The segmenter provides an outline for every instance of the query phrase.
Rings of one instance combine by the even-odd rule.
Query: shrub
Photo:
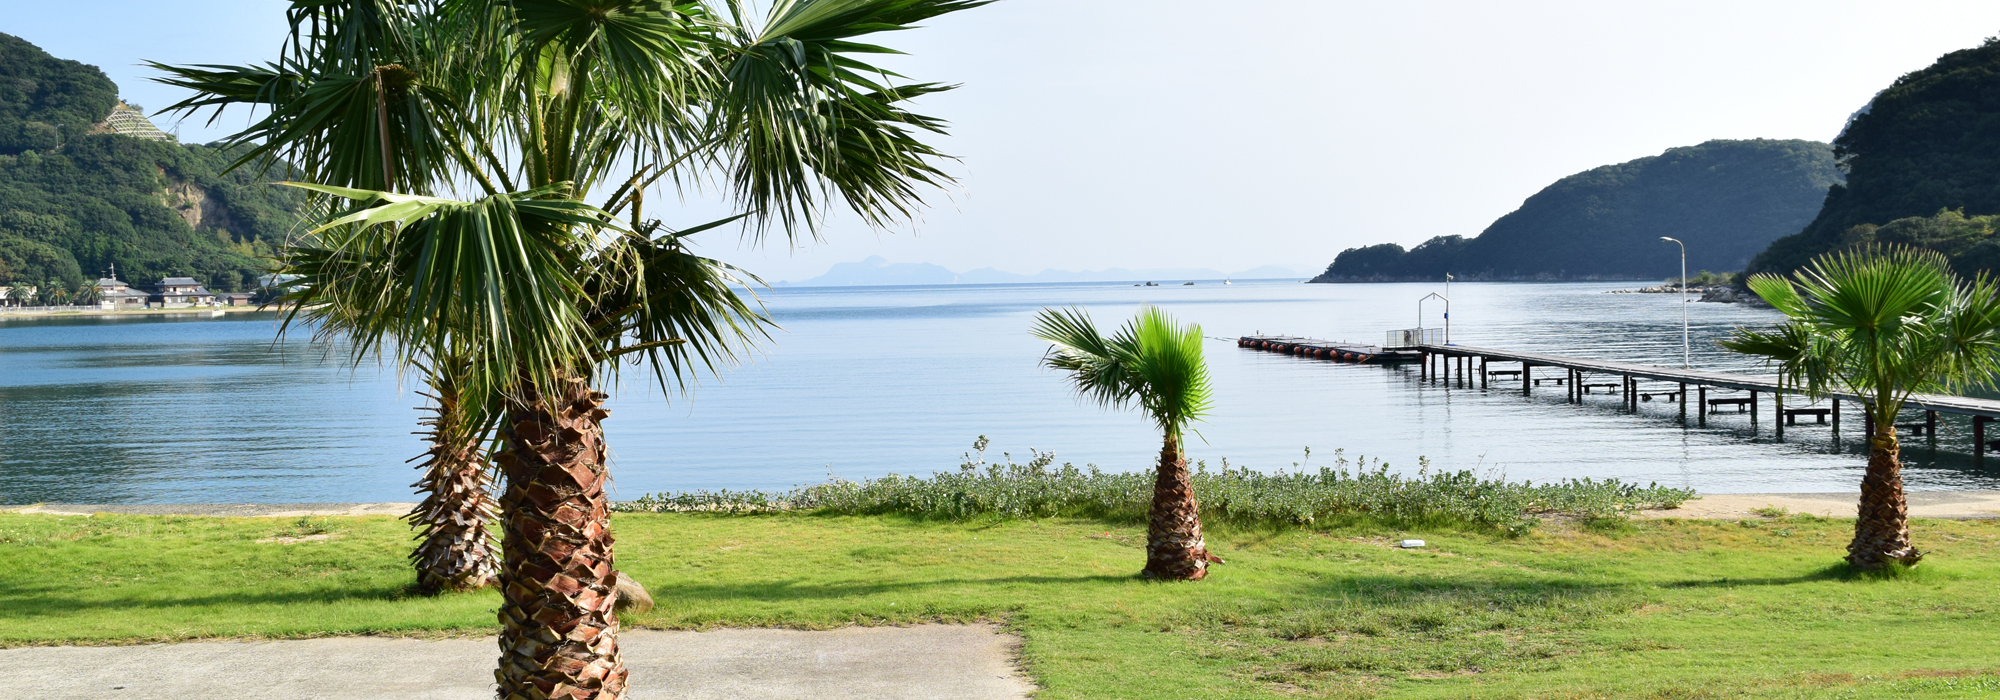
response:
[[[1628,484],[1616,480],[1568,479],[1552,483],[1510,482],[1469,471],[1432,471],[1426,459],[1415,476],[1393,473],[1386,462],[1364,458],[1351,462],[1337,450],[1333,465],[1267,474],[1226,464],[1214,471],[1199,461],[1193,480],[1204,520],[1242,525],[1323,526],[1345,521],[1370,520],[1405,524],[1459,524],[1518,533],[1531,529],[1541,516],[1557,514],[1589,519],[1625,516],[1645,507],[1675,507],[1695,494],[1690,490]],[[616,505],[618,510],[652,512],[699,511],[738,513],[797,511],[852,515],[896,514],[938,519],[1079,517],[1142,523],[1148,511],[1154,478],[1151,471],[1106,473],[1094,465],[1053,467],[1054,453],[1036,452],[1027,464],[985,462],[983,435],[957,472],[938,472],[928,477],[892,475],[857,482],[837,479],[773,494],[762,491],[701,491],[654,494]]]

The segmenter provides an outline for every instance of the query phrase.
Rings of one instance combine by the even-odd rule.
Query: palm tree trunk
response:
[[[619,625],[614,609],[617,574],[614,567],[602,421],[609,413],[601,407],[606,395],[593,390],[581,379],[570,379],[560,395],[545,400],[533,394],[510,406],[502,429],[505,447],[495,460],[508,482],[501,503],[505,525],[499,669],[495,672],[502,700],[542,699],[613,700],[623,697],[627,675],[616,640]]]
[[[1205,577],[1207,563],[1217,560],[1207,552],[1199,521],[1198,506],[1185,460],[1176,435],[1169,433],[1165,438],[1159,460],[1154,496],[1150,511],[1147,551],[1148,559],[1142,574],[1150,578],[1180,580],[1198,580]]]
[[[1867,570],[1880,569],[1893,562],[1908,566],[1916,564],[1923,555],[1911,545],[1907,519],[1907,505],[1900,475],[1899,445],[1895,425],[1892,420],[1876,420],[1870,442],[1870,454],[1862,485],[1855,535],[1849,547],[1847,560],[1853,568]]]
[[[423,530],[420,543],[410,556],[417,573],[418,589],[428,595],[448,591],[469,591],[492,585],[498,574],[498,555],[488,525],[498,518],[491,491],[491,481],[477,428],[465,424],[458,411],[458,393],[448,382],[435,382],[435,415],[425,420],[430,448],[418,458],[426,458],[423,478],[412,486],[427,496],[406,518]]]

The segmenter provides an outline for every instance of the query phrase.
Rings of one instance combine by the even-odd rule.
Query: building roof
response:
[[[171,285],[176,286],[201,286],[198,281],[189,277],[170,277],[162,279],[159,284],[163,286]]]
[[[100,288],[129,286],[126,282],[112,278],[99,278],[96,282],[96,286]]]

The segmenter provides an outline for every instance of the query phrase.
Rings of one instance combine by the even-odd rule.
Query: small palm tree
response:
[[[1223,561],[1207,551],[1201,529],[1198,506],[1182,445],[1183,431],[1190,421],[1198,420],[1210,409],[1211,397],[1198,325],[1178,326],[1162,309],[1147,308],[1110,338],[1101,334],[1085,310],[1042,310],[1032,334],[1055,345],[1043,360],[1044,366],[1070,372],[1070,380],[1078,395],[1108,408],[1137,404],[1164,434],[1150,512],[1145,577],[1196,581],[1206,576],[1208,563]]]
[[[1871,246],[1823,256],[1789,280],[1769,273],[1750,278],[1749,287],[1790,319],[1771,332],[1739,331],[1721,345],[1737,352],[1766,357],[1779,364],[1781,380],[1817,399],[1835,393],[1862,396],[1873,425],[1854,538],[1848,548],[1847,562],[1856,569],[1876,570],[1892,563],[1914,566],[1923,556],[1910,539],[1895,420],[1904,402],[1915,392],[1952,392],[1989,381],[2000,368],[2000,289],[1983,274],[1967,282],[1953,274],[1941,253],[1911,248]]]

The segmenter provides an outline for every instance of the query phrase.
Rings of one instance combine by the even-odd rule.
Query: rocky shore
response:
[[[1769,306],[1753,293],[1727,286],[1691,286],[1686,290],[1692,295],[1699,295],[1698,301],[1720,303],[1741,303],[1756,306]],[[1619,294],[1678,294],[1681,290],[1673,285],[1659,285],[1635,289],[1610,290],[1606,293]]]

